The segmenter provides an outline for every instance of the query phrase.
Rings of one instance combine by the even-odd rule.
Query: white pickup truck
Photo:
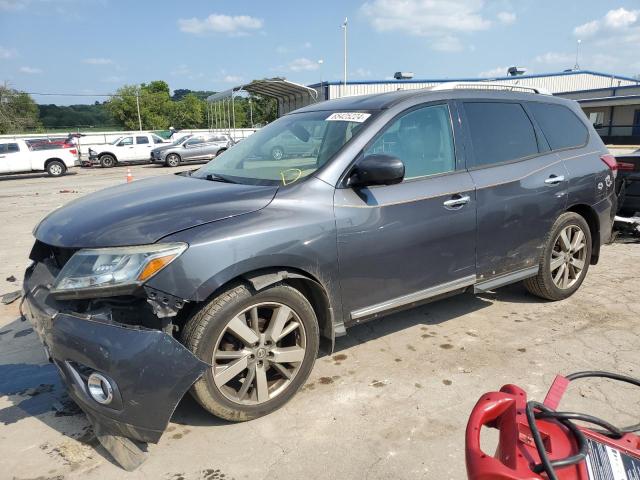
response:
[[[65,174],[68,169],[79,164],[78,152],[76,148],[57,148],[32,150],[23,139],[0,139],[0,174],[28,172],[35,171],[46,171],[51,177],[58,177]]]
[[[149,161],[151,150],[159,144],[172,143],[155,134],[141,133],[137,133],[118,138],[109,144],[89,148],[89,163],[99,165],[106,168],[113,167],[119,163],[139,161]]]

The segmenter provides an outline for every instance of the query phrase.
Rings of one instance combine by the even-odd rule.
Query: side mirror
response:
[[[382,154],[373,154],[364,157],[358,162],[352,171],[346,184],[351,187],[363,187],[377,185],[390,185],[402,182],[405,172],[405,167],[402,161],[398,158],[390,155]]]

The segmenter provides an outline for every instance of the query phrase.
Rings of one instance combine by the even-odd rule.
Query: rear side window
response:
[[[149,141],[148,137],[144,136],[137,136],[136,139],[136,143],[139,144],[148,144],[149,142]]]
[[[17,143],[9,143],[7,146],[7,150],[9,153],[14,152],[20,152],[19,147]]]
[[[534,127],[522,106],[516,103],[465,102],[464,107],[467,119],[475,156],[475,165],[480,166],[515,160],[539,153]]]
[[[587,142],[588,136],[588,130],[576,115],[568,108],[562,105],[538,103],[533,103],[527,104],[547,140],[552,150],[582,146]]]

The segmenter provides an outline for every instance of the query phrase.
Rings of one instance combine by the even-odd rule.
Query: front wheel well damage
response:
[[[590,264],[594,265],[598,263],[601,244],[600,239],[600,228],[598,216],[592,207],[585,204],[576,204],[567,209],[567,211],[576,213],[584,218],[588,225],[590,230],[592,242],[592,252],[590,262]]]
[[[181,330],[189,319],[198,311],[223,292],[241,283],[247,286],[252,292],[258,292],[273,285],[284,283],[301,292],[311,304],[317,317],[320,334],[320,349],[325,353],[332,353],[335,337],[334,315],[329,296],[323,284],[307,273],[294,268],[283,268],[263,269],[249,272],[239,275],[221,285],[205,299],[199,302],[188,302],[174,319],[174,324]]]

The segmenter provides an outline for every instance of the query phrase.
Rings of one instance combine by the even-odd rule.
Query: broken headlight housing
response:
[[[166,243],[140,246],[91,249],[82,249],[75,253],[64,266],[58,275],[52,289],[52,294],[59,298],[86,298],[98,296],[110,296],[130,293],[172,262],[188,248],[186,243]]]

